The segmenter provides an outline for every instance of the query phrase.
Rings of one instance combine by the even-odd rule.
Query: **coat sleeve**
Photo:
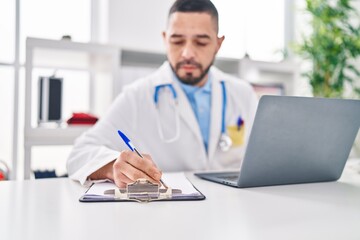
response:
[[[136,93],[134,93],[133,88],[124,88],[123,92],[115,100],[108,111],[95,125],[80,136],[76,141],[67,161],[67,169],[69,177],[74,180],[78,181],[82,184],[86,184],[89,175],[108,163],[114,160],[119,156],[119,152],[127,148],[126,146],[118,135],[117,130],[121,130],[128,133],[130,137],[135,128],[136,120]]]

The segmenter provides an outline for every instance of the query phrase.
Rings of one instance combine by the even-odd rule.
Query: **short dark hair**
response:
[[[171,14],[172,14],[176,12],[191,12],[208,13],[213,18],[215,25],[217,33],[218,31],[218,18],[219,20],[218,12],[216,8],[213,3],[209,0],[176,0],[169,10],[168,18],[170,18]]]

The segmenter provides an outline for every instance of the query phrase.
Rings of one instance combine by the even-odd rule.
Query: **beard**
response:
[[[176,76],[182,83],[193,86],[197,85],[208,73],[210,69],[210,68],[213,64],[214,58],[209,65],[204,69],[204,68],[201,64],[196,62],[193,60],[187,60],[179,62],[175,65],[175,69],[170,63],[170,65],[173,71]],[[193,74],[191,73],[187,73],[185,76],[181,77],[178,73],[178,72],[181,68],[184,65],[190,65],[194,66],[200,70],[200,75],[197,77],[193,76]]]

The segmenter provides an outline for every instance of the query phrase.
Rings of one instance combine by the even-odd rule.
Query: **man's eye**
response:
[[[199,46],[205,46],[209,43],[205,42],[197,42],[196,44]]]
[[[185,42],[183,41],[172,41],[171,43],[175,45],[181,45]]]

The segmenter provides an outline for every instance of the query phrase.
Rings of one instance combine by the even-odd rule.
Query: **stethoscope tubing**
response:
[[[163,141],[168,143],[176,141],[180,136],[180,116],[178,107],[177,94],[174,87],[171,83],[165,83],[167,84],[162,84],[155,87],[154,98],[154,102],[157,109],[156,117],[157,119],[158,130],[160,137]],[[159,93],[162,88],[167,88],[165,87],[169,88],[172,93],[173,98],[174,102],[175,114],[175,135],[172,137],[166,140],[161,123],[161,121],[158,106],[159,97]],[[226,115],[227,99],[227,95],[226,91],[225,82],[221,80],[222,98],[222,116],[221,131],[220,146],[222,145],[221,142],[224,138],[229,138],[229,137],[226,132],[226,126],[225,119]],[[232,144],[230,139],[230,143],[226,143],[228,144]],[[230,148],[228,146],[226,149]],[[224,151],[228,151],[223,149],[222,149]]]
[[[225,83],[224,81],[221,81],[222,91],[223,106],[222,107],[222,119],[221,130],[221,134],[226,134],[225,120],[226,114],[227,98]]]
[[[169,84],[165,84],[159,85],[155,87],[154,98],[154,102],[156,106],[156,114],[157,126],[159,134],[161,140],[167,143],[170,143],[176,141],[180,136],[180,117],[178,103],[177,98],[177,94],[172,84],[168,83]],[[159,92],[162,88],[166,88],[167,87],[171,90],[173,97],[174,102],[175,118],[175,132],[174,136],[167,139],[166,140],[165,136],[161,123],[161,118],[160,118],[158,102],[159,100]]]

